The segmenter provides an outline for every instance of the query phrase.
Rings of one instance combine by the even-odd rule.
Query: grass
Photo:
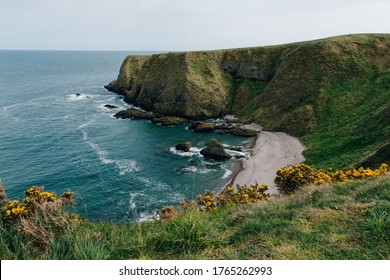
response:
[[[62,233],[50,236],[48,244],[37,246],[32,236],[21,235],[15,227],[0,227],[0,259],[390,259],[390,176],[360,181],[351,181],[342,185],[309,186],[292,195],[275,198],[267,202],[236,207],[220,208],[218,212],[204,212],[191,209],[181,212],[174,218],[167,221],[150,221],[128,225],[117,225],[107,222],[77,222],[65,227]]]

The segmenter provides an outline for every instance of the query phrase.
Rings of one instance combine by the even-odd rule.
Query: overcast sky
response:
[[[271,45],[353,33],[390,33],[390,0],[169,0],[0,0],[0,49],[83,50],[199,50]]]

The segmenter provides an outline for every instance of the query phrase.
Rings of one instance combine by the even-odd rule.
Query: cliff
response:
[[[339,154],[350,153],[350,157],[341,164],[346,166],[361,161],[380,146],[388,143],[390,136],[389,120],[390,116],[390,34],[361,34],[335,37],[312,41],[275,46],[213,51],[167,53],[148,56],[129,56],[124,61],[117,80],[111,82],[106,89],[125,95],[125,100],[144,109],[167,115],[173,115],[188,118],[220,117],[226,114],[234,114],[244,121],[254,121],[262,125],[267,130],[283,131],[299,137],[308,147],[308,160],[321,161],[328,166],[334,162],[325,162],[330,158],[335,158]],[[355,159],[351,146],[359,153]]]

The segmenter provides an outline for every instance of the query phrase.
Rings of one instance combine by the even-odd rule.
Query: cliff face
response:
[[[228,113],[234,113],[243,117],[262,120],[270,128],[284,128],[283,120],[287,111],[302,110],[309,114],[314,114],[312,108],[307,106],[320,101],[323,97],[321,92],[325,87],[338,80],[362,76],[368,70],[382,72],[389,63],[389,35],[354,35],[337,37],[321,40],[270,47],[262,47],[219,51],[168,53],[149,56],[128,56],[123,63],[117,80],[112,81],[106,89],[126,96],[125,100],[146,109],[165,114],[191,118],[216,117]]]
[[[345,135],[345,143],[339,143],[341,149],[351,141],[356,144],[360,141],[366,145],[378,146],[387,142],[390,137],[388,121],[390,117],[390,34],[361,34],[335,37],[319,40],[275,46],[215,51],[170,53],[147,56],[129,56],[124,61],[117,79],[108,85],[106,89],[125,95],[125,100],[147,110],[168,115],[192,118],[218,117],[229,113],[234,114],[242,120],[255,121],[264,126],[265,130],[277,130],[301,137],[309,145],[324,145],[319,139],[326,133],[335,136],[335,130],[341,136]],[[349,135],[357,136],[353,140],[349,139]],[[369,132],[367,128],[371,128],[377,132]]]
[[[231,78],[229,75],[220,69],[221,53],[215,52],[200,52],[198,53],[170,53],[154,55],[149,57],[131,56],[127,57],[123,63],[117,80],[112,81],[106,88],[111,91],[125,95],[125,101],[137,105],[144,109],[167,115],[173,115],[182,117],[193,118],[212,117],[226,115],[228,105],[230,101],[230,92],[232,91]]]

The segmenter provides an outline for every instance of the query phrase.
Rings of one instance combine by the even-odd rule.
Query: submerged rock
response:
[[[111,109],[119,108],[117,106],[109,104],[105,104],[104,107]]]
[[[180,143],[175,146],[176,150],[180,150],[186,152],[188,152],[192,146],[192,143],[190,142],[184,142]]]
[[[204,157],[219,160],[223,160],[231,158],[231,156],[227,153],[222,145],[217,140],[213,139],[208,143],[208,144],[206,148],[202,149],[200,152]]]

